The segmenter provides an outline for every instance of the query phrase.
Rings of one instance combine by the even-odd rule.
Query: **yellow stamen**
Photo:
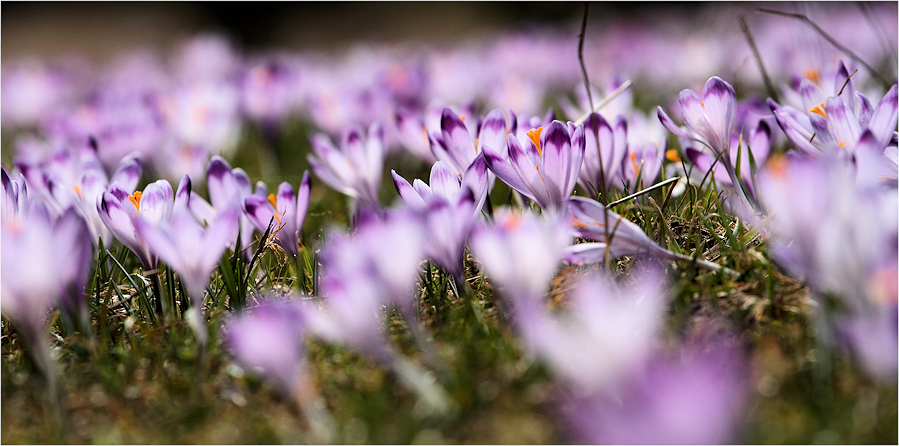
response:
[[[72,188],[75,193],[80,197],[82,197],[82,190],[80,186],[81,185],[75,184]]]
[[[820,75],[819,71],[815,69],[810,68],[803,71],[806,78],[810,80],[812,82],[820,87]]]
[[[276,195],[273,193],[268,195],[268,201],[272,204],[275,209],[274,216],[278,223],[281,223],[281,216],[278,214],[277,209],[277,200]]]
[[[541,157],[542,155],[542,149],[540,143],[540,136],[544,128],[540,127],[529,131],[528,130],[527,135],[533,143],[537,149]]]
[[[139,212],[140,205],[140,201],[142,196],[142,192],[140,191],[135,191],[133,194],[128,196],[128,198],[134,205],[138,212]]]
[[[670,149],[665,152],[665,158],[673,162],[681,162],[681,159],[676,149]]]
[[[826,114],[826,109],[824,103],[822,103],[812,109],[809,110],[810,113],[816,113],[825,118],[827,117]]]

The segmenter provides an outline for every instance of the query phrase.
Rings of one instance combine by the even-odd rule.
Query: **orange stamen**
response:
[[[822,103],[810,110],[808,111],[811,113],[816,113],[825,118],[827,117],[826,114],[826,109],[824,103]]]
[[[809,68],[809,69],[804,70],[804,74],[806,78],[807,78],[812,82],[820,87],[820,74],[818,70]]]
[[[529,131],[528,130],[527,135],[533,143],[537,149],[541,157],[542,155],[542,149],[540,143],[540,136],[544,128],[540,127]]]
[[[139,212],[140,205],[140,201],[142,196],[142,192],[140,191],[135,191],[133,194],[128,196],[128,198]]]
[[[507,215],[501,225],[503,229],[508,231],[513,230],[519,227],[522,222],[522,218],[520,214],[512,213]]]
[[[277,209],[277,200],[276,195],[273,193],[268,195],[268,201],[272,204],[275,209],[274,216],[278,223],[281,223],[281,216],[278,214]]]
[[[75,193],[80,197],[82,197],[82,190],[80,186],[81,185],[75,184],[72,188]]]
[[[584,228],[588,228],[589,226],[583,222],[575,218],[572,218],[572,224],[577,227]]]
[[[673,162],[681,162],[681,160],[678,153],[676,149],[670,149],[665,152],[665,158]]]
[[[635,174],[636,175],[639,171],[639,165],[635,162],[636,152],[631,152],[629,156],[632,168]]]

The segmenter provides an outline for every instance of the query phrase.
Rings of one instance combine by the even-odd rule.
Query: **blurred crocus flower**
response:
[[[0,167],[0,174],[2,174],[2,204],[0,204],[0,222],[10,219],[18,219],[24,216],[28,205],[28,193],[25,177],[20,173],[18,178],[10,178],[5,168]]]
[[[218,264],[223,252],[233,243],[238,231],[238,219],[239,211],[237,207],[231,207],[218,213],[214,221],[210,222],[208,227],[203,227],[185,207],[173,210],[170,219],[152,222],[147,219],[135,218],[132,221],[137,234],[144,243],[151,254],[161,259],[178,273],[182,281],[186,284],[191,301],[188,320],[197,333],[202,344],[206,344],[208,337],[206,327],[203,321],[203,298],[207,281]]]
[[[287,395],[292,393],[299,381],[304,353],[304,345],[303,341],[305,334],[302,303],[298,301],[285,301],[258,305],[227,320],[224,325],[225,343],[237,362],[247,369],[263,376],[271,385]]]
[[[257,195],[249,195],[243,201],[243,210],[250,223],[260,231],[265,232],[274,219],[272,232],[275,236],[278,243],[287,253],[294,257],[298,257],[301,240],[301,230],[308,209],[311,184],[309,172],[305,171],[297,193],[287,181],[280,184],[277,194],[270,194],[267,198]],[[251,232],[242,233],[242,237],[250,238]]]
[[[585,394],[576,388],[567,390],[568,400],[562,407],[576,442],[591,444],[728,444],[736,441],[740,426],[740,420],[747,396],[745,362],[735,347],[716,346],[688,346],[678,355],[659,355],[634,368],[619,383],[604,390]]]
[[[661,327],[662,317],[669,299],[665,287],[665,281],[659,271],[653,270],[639,275],[631,285],[621,286],[608,277],[601,275],[586,276],[577,281],[564,315],[553,315],[541,307],[528,307],[530,312],[519,317],[521,329],[526,348],[550,366],[554,376],[578,392],[593,392],[607,387],[630,372],[649,358],[653,344]]]
[[[771,217],[769,243],[773,253],[788,270],[805,278],[817,297],[829,294],[839,299],[841,310],[833,315],[836,331],[857,355],[862,364],[874,376],[894,383],[896,378],[896,312],[897,294],[896,279],[899,268],[899,198],[894,188],[859,188],[854,178],[852,168],[845,160],[832,155],[820,158],[776,160],[759,177],[760,196]],[[832,319],[818,318],[820,324]]]
[[[145,271],[156,270],[158,257],[152,253],[135,229],[134,219],[142,219],[151,224],[157,224],[170,219],[174,208],[187,208],[190,196],[191,186],[189,177],[185,176],[179,185],[177,194],[173,193],[170,183],[163,179],[150,184],[142,191],[129,192],[117,183],[112,184],[97,200],[97,208],[101,219],[113,236],[131,250],[138,257]]]
[[[92,261],[92,247],[86,225],[73,209],[68,210],[55,222],[43,205],[38,203],[28,209],[25,213],[3,218],[0,261],[0,293],[3,314],[11,320],[25,340],[38,366],[52,384],[54,377],[47,336],[48,312],[52,306],[62,310],[65,317],[82,330],[88,314],[83,293]]]
[[[380,186],[384,155],[383,138],[383,130],[379,124],[375,123],[369,127],[367,139],[358,129],[351,129],[344,132],[339,149],[333,145],[329,137],[323,134],[316,134],[311,140],[314,155],[310,154],[308,159],[313,172],[324,182],[334,189],[357,200],[362,207],[368,209],[379,209],[378,193]]]
[[[555,121],[544,131],[543,127],[528,132],[528,140],[523,148],[516,137],[510,134],[507,138],[507,146],[508,156],[485,145],[484,152],[485,160],[488,166],[501,180],[520,193],[533,200],[547,212],[563,212],[568,198],[573,192],[580,170],[585,148],[584,126],[567,126],[559,121]]]
[[[520,302],[526,305],[541,300],[562,259],[564,249],[571,241],[570,230],[565,221],[549,215],[542,218],[530,212],[516,213],[506,210],[499,210],[495,215],[495,224],[476,227],[471,237],[471,249],[473,254],[480,262],[494,287],[499,288],[509,304],[514,307]]]
[[[476,203],[474,214],[479,213],[486,199],[488,184],[488,171],[483,156],[479,156],[470,165],[461,179],[454,173],[449,165],[441,161],[434,162],[430,175],[430,185],[416,178],[411,185],[394,171],[391,171],[395,186],[402,200],[411,207],[420,210],[425,208],[432,201],[439,200],[454,204],[463,199],[463,193],[467,190]]]

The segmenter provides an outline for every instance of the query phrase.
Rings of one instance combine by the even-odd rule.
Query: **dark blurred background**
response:
[[[123,50],[141,46],[148,46],[166,49],[182,39],[199,31],[215,31],[227,34],[238,47],[249,51],[266,48],[339,50],[361,40],[390,43],[408,41],[432,43],[477,39],[500,30],[541,26],[559,27],[576,32],[583,13],[584,2],[537,2],[164,2],[2,2],[2,60],[29,55],[49,57],[79,52],[95,59],[105,59]],[[590,7],[590,28],[616,19],[637,17],[651,11],[661,20],[661,14],[686,13],[701,7],[703,3],[592,3]]]

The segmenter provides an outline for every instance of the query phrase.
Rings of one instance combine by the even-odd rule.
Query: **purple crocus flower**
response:
[[[0,204],[0,222],[10,219],[18,219],[25,215],[28,204],[28,195],[26,181],[21,172],[16,180],[16,178],[11,179],[8,174],[5,168],[0,167],[0,174],[2,174],[2,187],[3,191],[2,200],[2,204]]]
[[[39,203],[30,207],[25,213],[3,218],[0,239],[0,296],[3,314],[15,325],[27,344],[36,363],[51,383],[52,392],[54,377],[47,336],[48,320],[47,314],[51,307],[60,307],[65,317],[79,329],[83,329],[88,315],[83,292],[91,265],[92,247],[86,225],[72,208],[55,221],[43,205]]]
[[[679,94],[679,101],[688,130],[685,130],[675,124],[668,116],[660,106],[658,109],[658,116],[664,126],[672,133],[680,137],[696,141],[712,150],[716,154],[722,153],[728,145],[736,116],[736,95],[732,85],[717,77],[712,77],[705,83],[702,99],[693,90],[685,89]]]
[[[523,149],[516,136],[510,134],[507,138],[508,157],[485,145],[484,154],[487,165],[501,180],[520,193],[533,200],[547,212],[559,212],[564,211],[566,199],[572,194],[580,170],[585,148],[584,126],[569,128],[559,121],[554,121],[544,132],[542,127],[528,132],[529,138]]]
[[[382,126],[374,122],[369,128],[367,139],[363,137],[362,132],[354,128],[344,132],[339,149],[333,145],[329,137],[323,134],[315,135],[311,140],[314,155],[310,154],[308,159],[314,173],[324,182],[334,189],[358,201],[364,209],[379,209],[378,192],[380,185],[384,154]]]
[[[461,176],[482,151],[484,147],[489,147],[495,150],[501,150],[507,133],[505,119],[501,110],[495,109],[488,114],[476,127],[476,139],[472,141],[472,131],[466,125],[462,117],[458,116],[450,108],[445,108],[440,122],[441,128],[441,133],[433,132],[430,136],[431,150],[436,158],[448,164],[456,175]]]
[[[188,207],[191,185],[189,177],[185,175],[179,185],[177,194],[173,193],[170,183],[163,179],[150,184],[142,191],[129,192],[116,183],[112,184],[97,200],[97,208],[101,219],[113,236],[131,250],[139,259],[145,271],[155,270],[158,262],[156,255],[150,251],[135,229],[134,219],[142,219],[151,224],[157,224],[170,218],[174,209]]]
[[[614,122],[614,128],[602,115],[592,112],[584,123],[585,149],[583,163],[578,176],[578,181],[581,185],[591,196],[595,197],[596,191],[602,190],[602,188],[621,187],[620,177],[624,159],[628,152],[627,122],[623,115],[618,115]]]
[[[514,307],[520,303],[527,305],[540,300],[546,291],[550,281],[559,266],[565,247],[569,245],[571,240],[570,232],[563,220],[550,216],[541,218],[531,212],[517,213],[506,210],[498,210],[495,214],[495,225],[476,227],[471,237],[471,251],[480,262],[494,287],[499,288],[509,304]]]
[[[197,332],[201,343],[205,345],[208,339],[206,327],[203,321],[203,297],[207,281],[217,266],[223,253],[237,236],[239,210],[234,206],[220,212],[208,227],[201,226],[186,208],[175,209],[169,219],[153,222],[140,218],[133,218],[133,224],[137,234],[144,243],[151,254],[161,259],[178,273],[182,281],[186,284],[191,301],[188,319],[190,323]]]
[[[219,211],[235,206],[242,209],[246,198],[254,194],[249,177],[243,169],[239,168],[232,169],[230,165],[224,158],[214,155],[207,166],[207,186],[210,198],[210,202],[205,201],[202,197],[192,192],[190,202],[190,209],[199,221],[211,222]],[[241,238],[241,246],[239,247],[246,257],[253,256],[246,248],[252,243],[252,234],[255,227],[247,215],[241,212],[239,218],[239,223]],[[262,187],[257,187],[256,195],[265,197],[264,184],[260,183]]]
[[[660,355],[634,369],[619,383],[603,391],[585,394],[576,389],[567,389],[568,401],[562,408],[577,442],[592,444],[726,444],[734,442],[738,431],[741,412],[747,395],[745,381],[745,362],[734,347],[720,346],[704,349],[690,345],[678,356]]]
[[[542,307],[527,307],[530,311],[519,318],[523,339],[528,349],[549,366],[556,379],[579,392],[592,392],[605,388],[625,376],[649,358],[653,345],[660,331],[663,314],[669,299],[662,274],[656,269],[639,275],[632,285],[618,286],[614,280],[601,274],[581,277],[576,284],[564,315],[552,315]]]
[[[773,254],[788,270],[805,278],[816,297],[825,293],[838,297],[844,310],[835,312],[831,318],[819,319],[818,323],[835,322],[835,327],[826,327],[825,333],[834,329],[873,376],[895,383],[896,371],[896,353],[897,337],[895,329],[896,319],[886,315],[895,314],[897,299],[896,278],[899,274],[899,254],[896,249],[899,238],[899,198],[894,188],[862,188],[857,185],[851,165],[844,159],[831,155],[819,158],[776,159],[759,177],[760,197],[771,218],[769,243]]]
[[[757,168],[763,166],[769,155],[771,146],[771,130],[766,122],[760,121],[758,127],[754,129],[745,129],[746,132],[736,132],[732,133],[727,155],[730,159],[731,164],[740,171],[740,175],[743,185],[749,192],[751,197],[755,197],[750,159],[750,153]],[[729,187],[735,187],[721,163],[715,163],[715,156],[690,146],[685,146],[685,151],[687,156],[702,175],[712,170],[710,176],[721,183]]]
[[[249,221],[261,232],[265,232],[274,218],[274,227],[272,231],[278,243],[289,255],[298,257],[301,241],[301,230],[308,209],[311,184],[309,172],[305,171],[297,194],[288,182],[281,183],[277,194],[270,194],[267,199],[258,195],[251,195],[246,197],[243,202],[243,210]],[[250,239],[250,232],[245,232],[246,239]]]
[[[425,251],[427,256],[432,259],[442,268],[454,277],[460,285],[464,279],[463,255],[466,242],[486,197],[488,176],[486,165],[481,155],[469,167],[462,181],[455,175],[447,164],[438,160],[431,169],[430,186],[418,179],[414,180],[414,186],[394,172],[392,172],[395,184],[402,198],[408,206],[421,212],[429,233],[433,236],[426,238]]]
[[[287,395],[292,394],[298,383],[303,366],[304,350],[303,303],[299,301],[284,301],[254,306],[228,320],[224,325],[225,343],[237,362],[247,369],[260,374],[274,387]]]

